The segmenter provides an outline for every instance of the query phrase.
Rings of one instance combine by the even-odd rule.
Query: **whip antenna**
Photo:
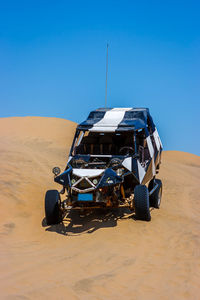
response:
[[[105,109],[107,106],[107,84],[108,70],[108,46],[109,46],[107,42],[107,48],[106,63],[106,80],[105,95]]]

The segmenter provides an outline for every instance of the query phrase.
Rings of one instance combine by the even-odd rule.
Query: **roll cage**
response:
[[[142,128],[138,130],[123,131],[119,132],[90,132],[89,130],[85,130],[77,129],[75,135],[70,152],[70,156],[81,156],[85,155],[96,156],[125,156],[129,150],[131,156],[138,154],[139,159],[142,165],[150,159],[150,155],[149,150],[147,144],[147,138],[149,135],[148,128]],[[153,146],[155,142],[151,136]]]

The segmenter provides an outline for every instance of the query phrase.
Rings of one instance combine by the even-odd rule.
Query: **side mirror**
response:
[[[58,167],[54,167],[52,170],[53,174],[56,176],[60,174],[61,172],[60,168]]]

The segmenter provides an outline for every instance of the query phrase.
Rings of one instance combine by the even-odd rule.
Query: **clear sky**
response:
[[[105,86],[106,43],[109,42],[108,101],[108,107],[149,107],[162,139],[165,150],[178,150],[190,152],[200,155],[199,115],[200,111],[200,1],[132,1],[108,1],[63,1],[39,0],[19,1],[0,0],[0,100],[1,104],[0,117],[21,116],[41,116],[65,118],[77,122],[81,121],[86,118],[90,110],[104,106]]]

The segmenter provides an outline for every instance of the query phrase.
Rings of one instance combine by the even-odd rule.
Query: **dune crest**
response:
[[[0,159],[1,163],[0,182],[1,193],[0,198],[0,291],[1,299],[106,299],[153,299],[199,299],[200,289],[199,285],[200,275],[200,223],[199,219],[200,211],[200,193],[199,189],[200,175],[200,157],[192,154],[175,151],[164,151],[159,178],[163,180],[164,193],[160,210],[152,210],[152,221],[148,223],[136,221],[121,211],[117,211],[105,215],[97,213],[81,218],[75,214],[68,216],[61,225],[53,226],[45,226],[44,213],[44,196],[47,189],[60,188],[53,181],[51,170],[53,166],[57,165],[64,169],[66,162],[67,156],[75,130],[76,123],[62,119],[33,117],[0,118]]]

